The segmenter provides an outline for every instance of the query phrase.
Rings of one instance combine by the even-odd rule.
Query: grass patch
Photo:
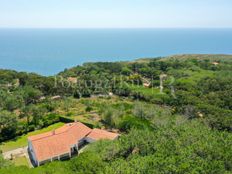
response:
[[[125,106],[125,109],[129,107],[130,107],[130,103],[126,100],[117,97],[113,97],[109,99],[96,97],[90,98],[83,98],[79,100],[69,97],[71,98],[66,99],[62,101],[59,101],[59,106],[56,112],[64,117],[68,119],[76,120],[81,122],[93,125],[95,127],[102,127],[103,125],[101,122],[102,117],[101,115],[101,111],[107,106],[114,106],[118,108],[120,108],[122,105]],[[65,106],[69,106],[67,108],[63,107]],[[90,110],[86,109],[90,107]]]
[[[12,161],[15,165],[16,166],[25,166],[29,167],[28,161],[26,157],[24,156],[22,157],[18,157],[12,160]]]
[[[80,115],[71,117],[74,121],[75,120],[79,121],[83,123],[87,123],[91,124],[95,126],[97,126],[101,123],[98,122],[101,120],[100,116],[97,115],[99,114],[82,114],[84,115]]]
[[[18,137],[13,140],[8,141],[1,144],[0,147],[0,151],[1,149],[4,153],[5,152],[15,149],[22,147],[28,146],[27,145],[27,138],[30,136],[39,134],[47,132],[60,127],[64,125],[64,123],[57,123],[55,124],[54,124],[46,128],[45,128],[31,132],[29,132],[29,133]]]
[[[182,77],[177,80],[180,81],[184,83],[189,83],[194,85],[200,80],[207,77],[213,77],[215,73],[211,71],[206,70],[194,71],[189,70],[185,70],[183,73],[185,74],[185,77]],[[184,70],[179,70],[179,72],[180,72]]]
[[[158,88],[152,87],[154,88],[147,88],[142,86],[136,85],[130,85],[130,89],[136,92],[139,92],[144,94],[145,95],[150,95],[150,96],[159,94],[160,93],[160,89]]]
[[[132,128],[140,129],[142,130],[147,129],[151,130],[153,129],[151,124],[148,120],[137,118],[133,116],[125,116],[121,121],[119,125],[119,129],[123,131],[130,130]]]
[[[134,94],[135,95],[141,95],[147,100],[145,101],[149,101],[157,103],[163,103],[163,100],[169,96],[165,93],[160,93],[160,89],[157,87],[148,88],[141,86],[135,85],[131,85],[130,88]]]

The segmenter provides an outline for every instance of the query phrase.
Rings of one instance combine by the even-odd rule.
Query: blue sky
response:
[[[3,28],[176,28],[191,27],[208,28],[223,27],[232,28],[232,0],[0,0],[0,27]]]

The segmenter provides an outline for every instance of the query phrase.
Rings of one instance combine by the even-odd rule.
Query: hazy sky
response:
[[[153,28],[160,27],[162,28],[173,27],[232,27],[232,0],[0,0],[0,27],[21,28],[29,27],[42,28]]]

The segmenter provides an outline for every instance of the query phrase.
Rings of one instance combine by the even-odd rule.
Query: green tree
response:
[[[41,91],[32,87],[33,86],[26,86],[22,88],[19,91],[19,96],[20,94],[23,98],[26,105],[33,103],[34,103],[43,95]]]
[[[15,115],[7,111],[1,111],[0,114],[0,141],[1,141],[15,137],[16,133],[17,127],[18,122]]]

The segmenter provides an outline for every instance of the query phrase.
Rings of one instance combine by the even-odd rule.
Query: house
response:
[[[51,100],[57,100],[61,99],[61,96],[57,95],[58,96],[53,96],[52,95]]]
[[[113,96],[114,94],[111,92],[108,93],[109,96]]]
[[[43,101],[47,98],[45,96],[41,96],[39,99],[39,101]]]
[[[150,80],[146,78],[142,77],[143,85],[144,87],[149,88],[151,84]]]
[[[39,166],[47,162],[64,159],[73,157],[71,155],[77,154],[81,147],[87,143],[91,143],[103,139],[115,140],[120,136],[118,134],[99,129],[92,129],[83,124],[79,122],[75,122],[73,123],[65,124],[65,125],[57,129],[50,132],[45,133],[29,137],[28,140],[28,151],[32,162],[35,166]]]
[[[147,88],[151,87],[150,86],[150,83],[145,83],[147,82],[143,83],[143,86]]]
[[[212,62],[212,64],[216,66],[219,65],[219,62]]]
[[[75,84],[78,82],[76,77],[69,77],[67,78],[68,82]]]

